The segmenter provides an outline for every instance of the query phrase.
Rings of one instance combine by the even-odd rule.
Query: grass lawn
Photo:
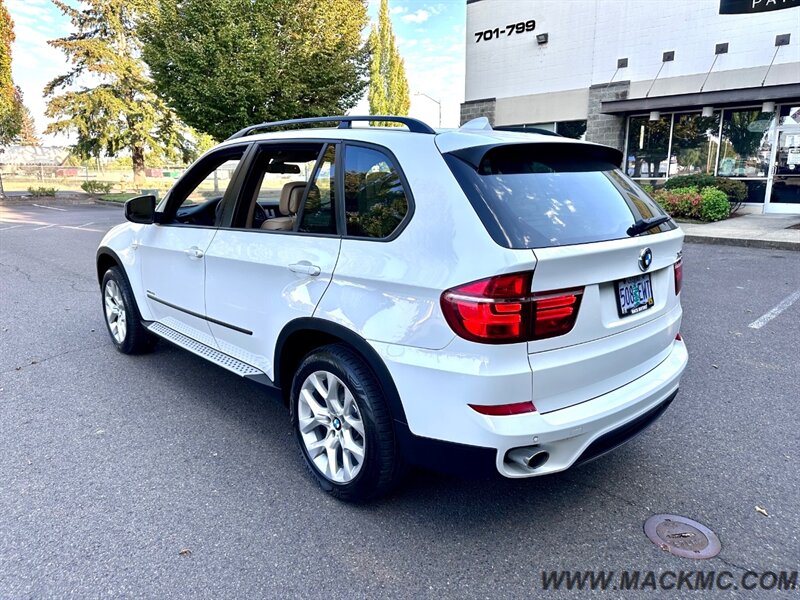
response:
[[[105,201],[123,203],[130,199],[141,194],[129,192],[125,192],[121,193],[112,193],[99,195],[98,198]]]

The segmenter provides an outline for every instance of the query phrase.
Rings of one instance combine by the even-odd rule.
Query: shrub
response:
[[[747,200],[748,194],[748,189],[744,182],[723,177],[714,177],[713,175],[701,174],[695,174],[693,175],[684,175],[672,177],[666,181],[664,187],[667,189],[681,188],[691,186],[700,189],[708,187],[714,187],[726,194],[731,205],[731,212],[735,212],[740,208],[741,204]]]
[[[655,192],[653,197],[665,211],[673,217],[695,219],[706,221],[716,221],[727,218],[731,212],[731,206],[725,193],[714,187],[706,187],[699,191],[694,187],[686,187],[684,188],[662,189]]]
[[[92,181],[87,180],[81,184],[81,188],[86,192],[90,194],[108,194],[111,190],[114,184],[110,182]]]
[[[654,192],[653,197],[666,212],[674,217],[679,217],[696,219],[700,219],[700,206],[702,199],[696,187],[685,187],[687,188],[663,189]]]
[[[725,192],[715,187],[706,187],[701,190],[701,200],[699,214],[701,220],[709,222],[718,221],[729,217],[731,213],[731,205]]]
[[[37,188],[29,187],[28,192],[35,197],[51,197],[55,196],[56,189],[51,187],[39,187]]]

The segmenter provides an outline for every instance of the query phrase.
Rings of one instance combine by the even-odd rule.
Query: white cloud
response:
[[[419,9],[417,11],[403,15],[401,18],[404,22],[411,23],[421,23],[427,21],[431,14],[430,12],[424,9]]]
[[[397,7],[392,7],[390,10],[390,14],[394,15],[406,13],[408,9],[406,7],[400,6],[395,6]]]
[[[396,36],[395,39],[397,47],[401,50],[406,50],[412,48],[418,44],[418,39],[410,38],[412,39]]]

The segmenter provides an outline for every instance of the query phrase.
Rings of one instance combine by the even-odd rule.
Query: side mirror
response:
[[[144,195],[132,198],[127,201],[124,206],[126,219],[131,222],[142,224],[151,224],[155,222],[155,216],[156,198],[152,195]]]

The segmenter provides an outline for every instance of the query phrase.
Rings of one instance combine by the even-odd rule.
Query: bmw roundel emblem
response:
[[[648,270],[652,263],[652,252],[650,248],[645,248],[640,252],[638,264],[641,271],[644,272]]]
[[[338,431],[342,426],[341,421],[337,416],[335,419],[334,417],[332,424],[334,428],[334,429]]]

